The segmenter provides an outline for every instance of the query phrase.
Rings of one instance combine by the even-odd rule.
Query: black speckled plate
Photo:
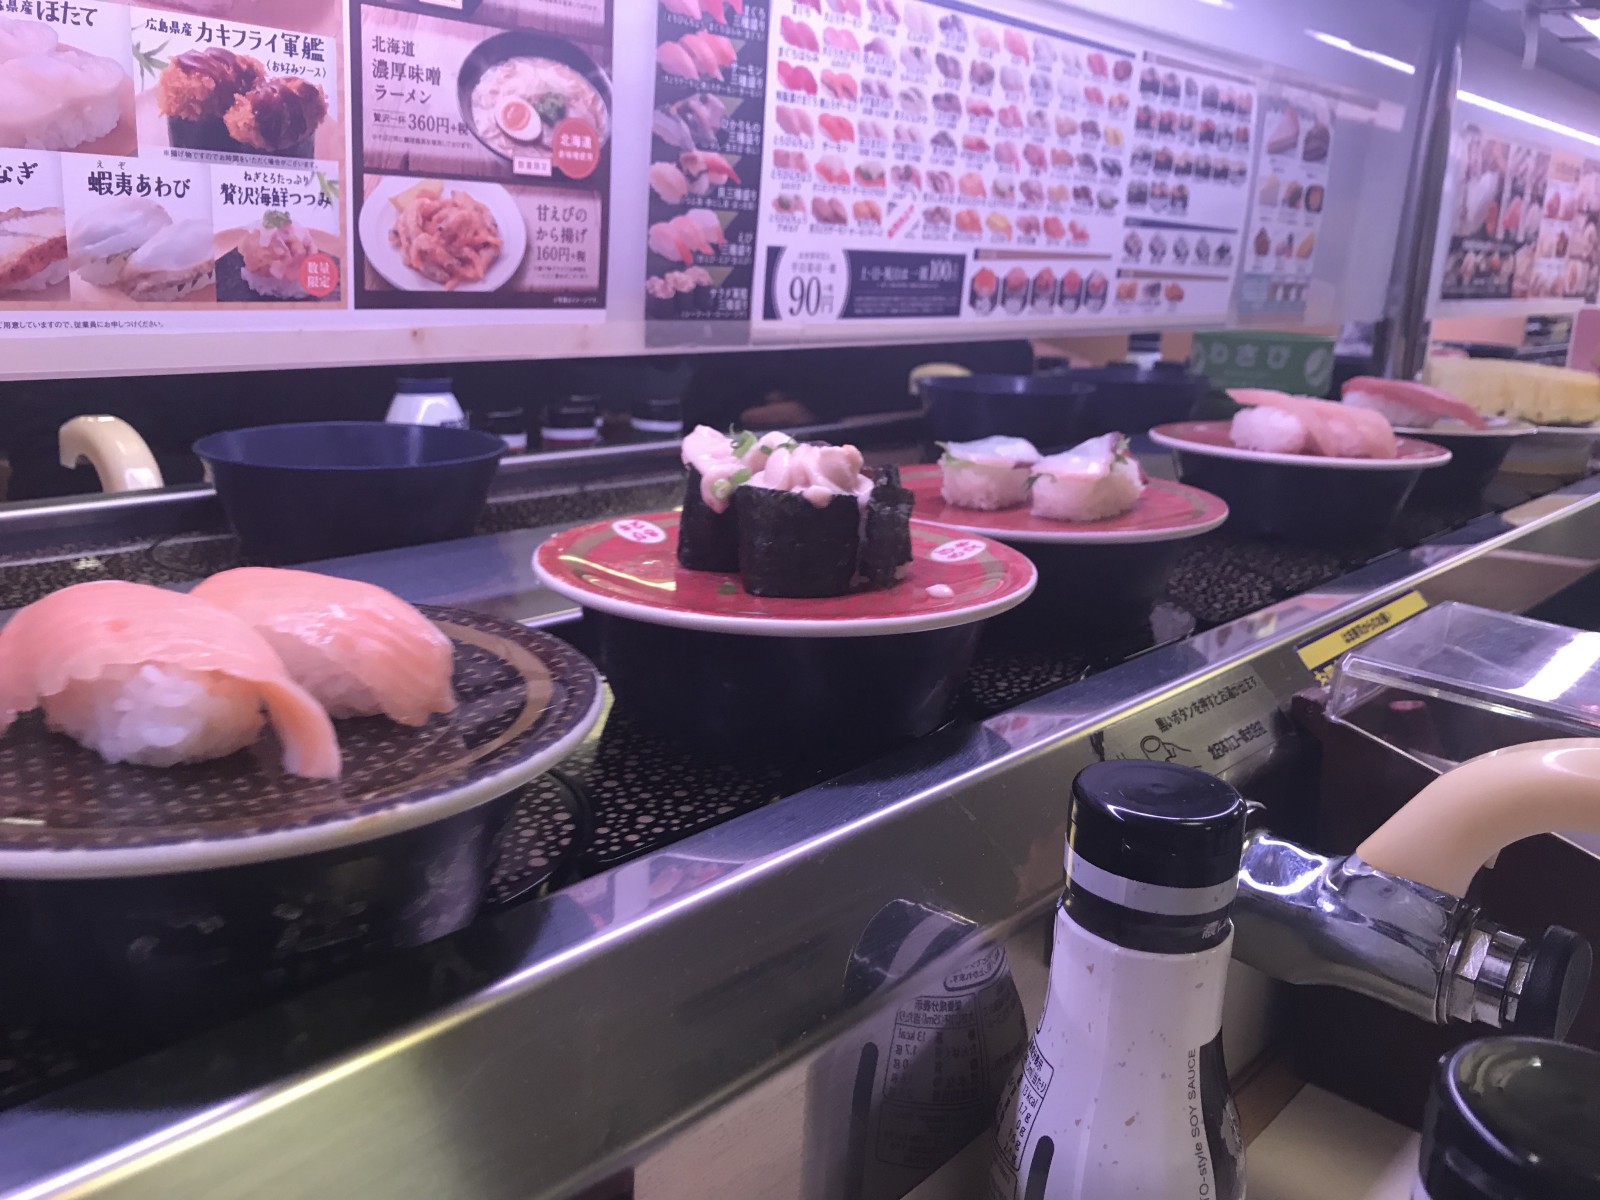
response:
[[[26,715],[0,741],[0,878],[78,878],[175,873],[283,858],[366,841],[431,823],[504,794],[544,773],[581,742],[600,714],[601,688],[596,669],[577,651],[550,635],[462,610],[426,607],[421,610],[455,641],[456,711],[414,730],[378,717],[337,722],[345,769],[339,781],[306,780],[282,772],[277,742],[268,734],[246,751],[213,762],[163,769],[105,763],[98,755],[47,729],[38,713]]]

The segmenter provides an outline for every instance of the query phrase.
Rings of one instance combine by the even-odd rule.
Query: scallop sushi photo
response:
[[[63,41],[56,28],[37,19],[0,16],[0,146],[31,150],[133,155],[136,149],[133,117],[133,87],[130,75],[118,59]],[[68,38],[87,39],[101,34],[67,27]]]

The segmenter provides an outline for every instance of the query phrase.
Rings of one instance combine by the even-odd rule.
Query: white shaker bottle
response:
[[[452,389],[452,380],[447,377],[414,378],[402,377],[396,382],[396,392],[386,415],[386,421],[390,423],[425,425],[452,428],[467,428],[467,419]]]
[[[1171,763],[1118,760],[1091,765],[1073,781],[1066,892],[1057,913],[1047,1001],[1024,1062],[1001,1101],[989,1200],[1241,1200],[1245,1188],[1242,1141],[1223,1059],[1221,1033],[1223,998],[1232,944],[1231,916],[1245,832],[1245,803],[1231,786],[1203,772]]]

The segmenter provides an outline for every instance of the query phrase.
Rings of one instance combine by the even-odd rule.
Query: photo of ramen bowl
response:
[[[597,151],[608,142],[611,129],[612,84],[604,71],[573,43],[540,33],[516,30],[499,33],[479,44],[465,59],[458,76],[458,99],[464,124],[489,152],[509,162],[528,157],[552,157],[555,130],[563,121],[576,118],[586,121],[598,134]]]

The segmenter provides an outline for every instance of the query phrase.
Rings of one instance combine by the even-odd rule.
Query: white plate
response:
[[[1488,428],[1478,429],[1457,421],[1447,419],[1432,427],[1414,427],[1394,426],[1394,432],[1399,435],[1425,440],[1431,437],[1476,438],[1522,437],[1541,432],[1541,428],[1523,420],[1491,417],[1490,422],[1501,421],[1499,425],[1491,424]],[[1595,436],[1600,437],[1600,429]]]
[[[1150,438],[1158,444],[1179,452],[1209,457],[1314,469],[1336,469],[1370,471],[1410,471],[1442,467],[1453,459],[1450,450],[1428,444],[1426,451],[1416,439],[1401,439],[1402,456],[1395,459],[1365,459],[1267,452],[1214,443],[1183,436],[1180,431],[1197,427],[1228,426],[1226,421],[1180,422],[1149,430]]]
[[[388,238],[398,212],[390,200],[423,180],[415,177],[383,177],[362,206],[358,225],[362,247],[371,266],[386,280],[401,291],[447,293],[447,289],[405,264],[400,251]],[[483,293],[496,291],[509,282],[519,269],[527,249],[527,230],[522,214],[509,192],[499,184],[487,182],[462,182],[445,180],[445,192],[462,191],[484,204],[495,218],[504,244],[500,255],[480,281],[462,284],[450,291],[462,293]]]

